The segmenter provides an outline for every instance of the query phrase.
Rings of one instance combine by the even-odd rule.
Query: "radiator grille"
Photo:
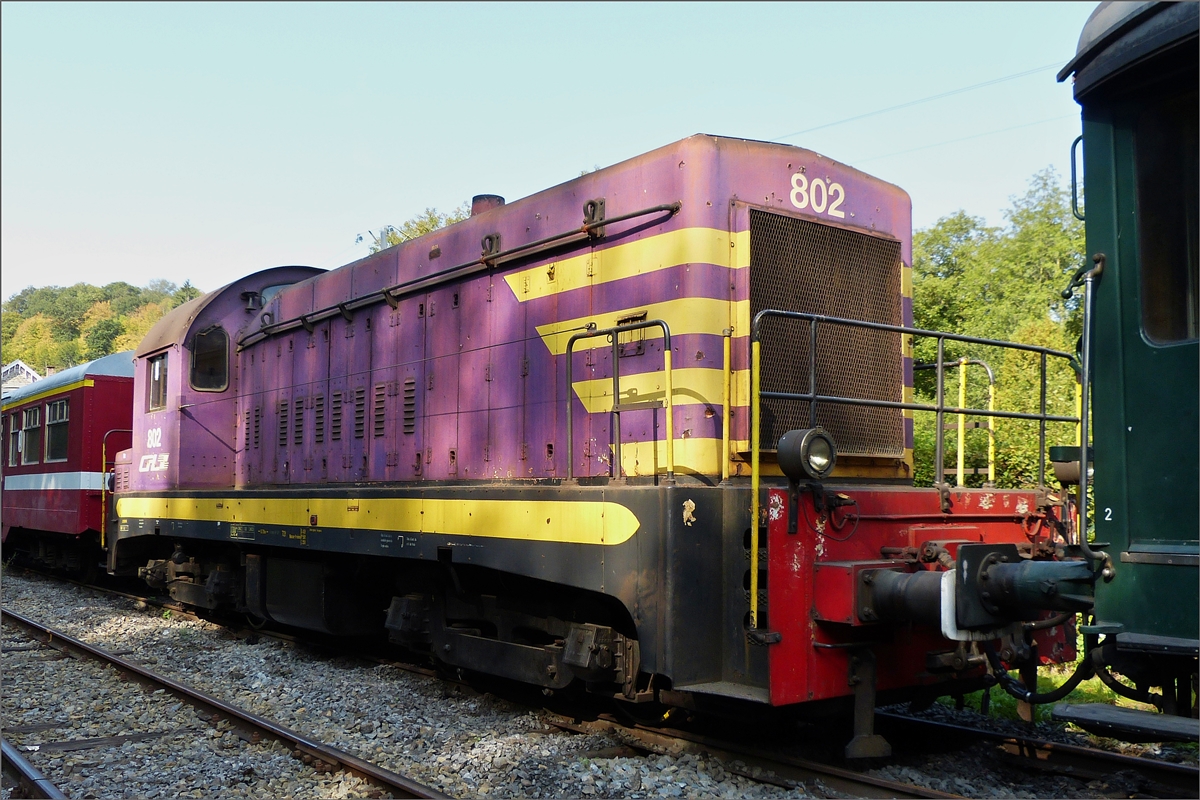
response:
[[[900,243],[835,227],[756,210],[750,210],[750,275],[751,315],[768,308],[899,325],[901,321],[900,290]],[[823,395],[897,401],[901,399],[902,367],[899,334],[825,324],[819,326],[816,365],[816,392]],[[897,457],[904,453],[901,410],[827,403],[817,405],[816,421],[832,434],[841,454]],[[767,318],[762,329],[762,391],[807,393],[809,389],[809,325],[805,322]],[[809,403],[767,398],[762,402],[762,448],[772,451],[780,436],[788,430],[809,427]]]
[[[293,404],[294,412],[293,441],[296,446],[302,446],[304,435],[304,409],[305,399],[302,397],[296,399]]]
[[[355,387],[354,392],[354,437],[359,439],[364,438],[365,428],[365,414],[366,396],[364,387]]]
[[[416,395],[415,384],[415,378],[411,377],[407,377],[404,382],[403,397],[403,433],[412,435],[415,431],[415,399]]]
[[[331,428],[330,435],[331,441],[340,441],[342,437],[342,418],[343,392],[339,391],[331,393],[331,400],[330,423]]]
[[[280,447],[287,447],[288,441],[287,437],[289,422],[289,402],[281,399],[278,403],[278,442]]]
[[[314,419],[314,442],[317,444],[323,444],[325,435],[325,399],[324,395],[313,395]]]
[[[384,436],[386,431],[386,389],[387,387],[385,383],[376,383],[374,389],[373,422],[373,437],[378,438]]]

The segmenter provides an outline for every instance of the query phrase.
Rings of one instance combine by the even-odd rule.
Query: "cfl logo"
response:
[[[150,454],[142,456],[139,465],[139,473],[167,471],[169,460],[169,453],[162,453],[160,454]]]

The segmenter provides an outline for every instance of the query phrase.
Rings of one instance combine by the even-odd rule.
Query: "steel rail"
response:
[[[1200,774],[1195,767],[1128,756],[1122,754],[923,719],[878,709],[877,717],[890,723],[943,730],[958,735],[995,740],[1013,756],[1026,759],[1029,768],[1090,780],[1092,773],[1125,769],[1148,775],[1162,797],[1196,797]],[[715,756],[730,762],[729,753],[776,770],[776,779],[733,770],[749,779],[782,786],[784,781],[802,781],[817,777],[829,787],[861,797],[954,797],[958,796],[908,784],[896,783],[792,756],[760,752],[734,742],[723,742],[683,731],[630,724],[617,717],[604,715],[599,723],[544,720],[549,725],[577,733],[591,733],[603,728],[619,727],[647,745],[661,748],[667,738],[700,746]],[[30,572],[107,594],[141,601],[198,619],[204,619],[174,604],[97,585],[84,583],[26,568]],[[469,687],[471,683],[455,679],[431,669],[389,659],[367,656],[372,660],[415,674],[451,684]],[[268,639],[291,642],[301,641],[297,637],[270,631],[245,631]],[[871,786],[853,785],[864,777]],[[913,520],[938,515],[909,515]]]
[[[631,738],[641,742],[648,752],[658,752],[673,745],[685,743],[698,747],[725,761],[727,770],[753,781],[791,788],[795,783],[817,779],[831,788],[850,796],[868,798],[955,798],[959,796],[908,784],[894,782],[788,755],[761,752],[735,742],[720,741],[689,732],[628,723],[620,718],[606,714],[596,721],[569,722],[551,719],[543,721],[554,727],[576,733],[593,733],[619,728]],[[142,596],[73,580],[69,583],[107,594],[137,600],[197,619],[206,619],[152,597]],[[472,688],[469,682],[442,674],[430,669],[392,660],[367,657],[396,668],[446,683]],[[730,764],[736,757],[775,772],[775,777],[734,769]],[[269,631],[252,631],[255,635],[274,640],[296,642],[298,638]],[[55,580],[68,580],[61,577],[26,569]]]
[[[605,732],[618,728],[624,735],[633,737],[651,748],[669,749],[683,743],[691,744],[728,763],[733,761],[735,756],[743,760],[752,760],[755,765],[775,772],[774,778],[747,773],[739,773],[753,780],[783,785],[782,781],[805,782],[816,779],[832,789],[847,796],[862,798],[957,798],[961,796],[928,788],[881,778],[784,753],[759,750],[742,744],[677,729],[652,727],[639,724],[630,724],[610,715],[604,715],[596,722],[569,723],[549,721],[556,727],[583,733]]]
[[[1140,758],[1120,753],[1039,739],[909,716],[877,709],[876,716],[894,725],[931,729],[952,734],[996,741],[1012,756],[1023,759],[1028,767],[1088,780],[1120,770],[1131,770],[1149,779],[1155,785],[1142,788],[1158,797],[1200,798],[1200,768],[1161,760]]]
[[[3,770],[17,781],[24,790],[25,796],[50,800],[66,800],[67,796],[35,767],[23,757],[17,748],[4,739],[0,737],[0,756],[3,762]]]
[[[340,767],[353,774],[401,797],[447,799],[449,796],[399,774],[378,766],[339,749],[312,739],[275,722],[233,705],[61,632],[5,607],[0,610],[0,619],[12,621],[39,636],[47,637],[43,643],[67,653],[76,653],[111,665],[142,680],[163,688],[211,716],[225,717],[237,721],[254,732],[275,739],[334,767]]]

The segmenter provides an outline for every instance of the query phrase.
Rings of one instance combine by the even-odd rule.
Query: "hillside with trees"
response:
[[[27,288],[9,298],[0,309],[0,353],[5,364],[19,359],[44,375],[49,368],[62,369],[106,355],[135,347],[155,323],[171,309],[203,293],[187,281],[181,286],[165,280],[155,280],[140,288],[124,282],[114,282],[101,287],[80,283],[66,287]]]

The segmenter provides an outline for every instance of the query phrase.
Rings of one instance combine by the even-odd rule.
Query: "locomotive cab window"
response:
[[[21,427],[18,415],[14,413],[7,417],[8,425],[8,453],[7,466],[15,466],[19,465],[21,431]]]
[[[41,443],[41,408],[37,407],[23,411],[22,464],[33,464],[38,463]]]
[[[1158,345],[1200,339],[1200,294],[1197,252],[1200,222],[1200,121],[1197,116],[1198,94],[1196,89],[1152,100],[1136,121],[1135,147],[1142,324],[1146,337]]]
[[[46,406],[46,445],[45,462],[65,461],[68,457],[68,446],[69,402],[67,398],[50,402]]]
[[[201,391],[221,392],[228,388],[228,336],[222,328],[215,326],[195,334],[192,345],[192,361],[190,381],[192,388]]]
[[[164,354],[150,358],[147,363],[148,373],[148,410],[152,411],[166,408],[167,378],[167,354]]]

